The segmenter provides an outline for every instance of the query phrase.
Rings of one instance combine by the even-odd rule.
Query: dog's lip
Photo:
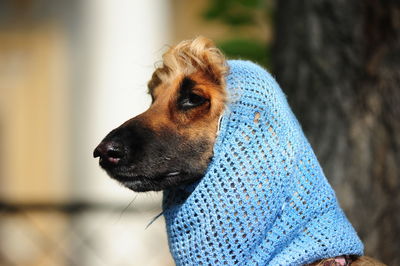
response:
[[[170,178],[175,177],[181,175],[181,172],[179,171],[176,171],[172,172],[166,172],[168,173],[158,175],[154,177],[150,177],[143,175],[136,175],[120,173],[112,174],[110,173],[111,176],[115,179],[121,182],[143,181],[147,180],[148,181],[156,181],[165,178]]]
[[[117,158],[111,158],[113,157],[106,158],[100,157],[98,163],[100,166],[102,168],[107,171],[108,170],[114,168],[118,166],[121,159]]]
[[[110,157],[106,158],[100,157],[99,160],[99,164],[100,164],[105,161],[107,161],[114,164],[116,164],[122,159],[118,158]]]

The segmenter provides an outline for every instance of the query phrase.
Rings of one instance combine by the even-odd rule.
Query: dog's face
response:
[[[163,57],[164,61],[162,67],[156,69],[148,85],[152,103],[147,111],[129,120],[108,134],[94,151],[94,157],[100,157],[99,164],[113,178],[117,180],[127,187],[135,191],[163,190],[195,181],[203,176],[212,157],[213,145],[215,141],[219,117],[222,113],[225,103],[225,88],[224,76],[227,70],[224,58],[208,39],[198,38],[192,41],[186,41],[170,49]]]

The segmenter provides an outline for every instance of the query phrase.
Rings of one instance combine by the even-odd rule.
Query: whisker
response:
[[[135,196],[123,210],[122,210],[118,219],[118,221],[120,220],[122,216],[132,204],[136,199],[138,195],[137,193]]]
[[[163,215],[164,212],[163,211],[157,215],[149,222],[145,228],[145,230],[149,228],[148,227],[152,225],[159,217]]]

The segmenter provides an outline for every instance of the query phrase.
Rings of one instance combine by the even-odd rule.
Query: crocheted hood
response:
[[[214,147],[214,156],[204,177],[195,184],[165,192],[163,205],[171,253],[178,265],[235,265],[299,265],[309,263],[322,259],[346,254],[362,255],[363,246],[356,233],[339,206],[334,192],[328,183],[312,150],[286,100],[285,96],[276,82],[264,69],[250,62],[242,61],[229,61],[230,72],[227,78],[227,89],[230,95],[230,102],[222,118],[220,132]]]

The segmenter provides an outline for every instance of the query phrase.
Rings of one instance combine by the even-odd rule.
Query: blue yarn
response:
[[[177,265],[300,265],[314,262],[320,259],[334,257],[341,255],[363,255],[363,246],[352,226],[345,216],[338,203],[334,192],[328,183],[310,145],[305,137],[299,124],[291,110],[284,95],[276,81],[262,68],[250,62],[229,60],[230,72],[226,78],[230,101],[223,116],[220,132],[214,147],[214,156],[204,177],[195,184],[164,192],[163,206],[169,240],[170,250]]]

